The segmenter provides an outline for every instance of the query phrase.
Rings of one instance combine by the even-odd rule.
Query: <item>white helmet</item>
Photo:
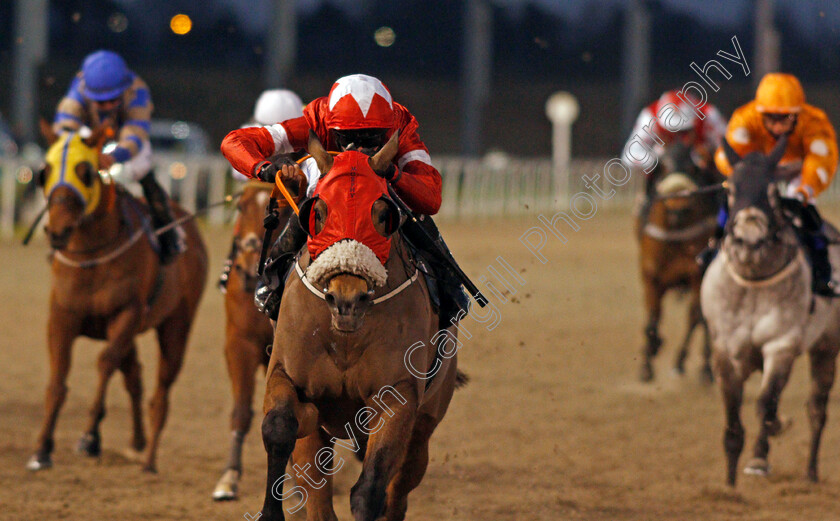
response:
[[[263,92],[257,100],[254,110],[253,118],[256,123],[263,125],[268,125],[303,116],[303,105],[301,99],[297,94],[290,90],[284,89],[271,89]]]

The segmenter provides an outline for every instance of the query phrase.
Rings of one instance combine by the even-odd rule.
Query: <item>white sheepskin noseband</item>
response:
[[[331,277],[343,273],[347,273],[358,276],[366,280],[370,287],[376,287],[384,285],[387,279],[387,271],[375,254],[369,247],[355,240],[342,240],[332,245],[322,252],[308,267],[306,271],[306,277],[314,284],[324,286]]]

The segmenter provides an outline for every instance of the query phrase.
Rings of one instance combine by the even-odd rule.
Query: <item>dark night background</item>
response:
[[[160,2],[92,0],[51,1],[49,57],[41,69],[39,111],[49,118],[84,55],[101,47],[121,52],[134,70],[150,83],[156,107],[155,117],[193,120],[207,129],[216,145],[228,131],[247,119],[262,88],[263,35],[258,2]],[[483,150],[500,149],[516,155],[544,156],[550,153],[550,125],[544,113],[545,100],[554,90],[567,90],[578,96],[582,114],[575,125],[574,154],[585,156],[615,156],[623,138],[618,131],[624,13],[619,1],[553,3],[510,0],[493,4],[493,87],[484,117]],[[458,148],[461,55],[464,3],[456,0],[370,0],[359,3],[332,1],[298,3],[298,49],[295,73],[288,83],[305,101],[326,94],[336,77],[361,71],[382,78],[396,99],[414,112],[420,122],[421,135],[435,154],[456,153]],[[732,2],[716,14],[700,8],[698,2],[648,2],[652,18],[651,99],[696,77],[688,66],[693,60],[702,65],[720,49],[731,51],[731,37],[736,35],[749,61],[753,55],[753,34],[750,1]],[[836,94],[840,72],[840,41],[836,33],[837,2],[778,2],[775,23],[781,35],[781,68],[801,78],[810,102],[824,107],[836,125],[840,114],[840,106]],[[1,0],[0,9],[0,111],[8,115],[12,46],[12,0]],[[733,78],[709,99],[727,114],[753,96],[753,82],[733,63]],[[179,12],[190,15],[195,25],[188,35],[178,36],[167,30],[170,17]],[[395,45],[383,49],[375,44],[373,34],[382,25],[395,29]],[[122,33],[108,29],[113,14],[122,13],[129,23]]]

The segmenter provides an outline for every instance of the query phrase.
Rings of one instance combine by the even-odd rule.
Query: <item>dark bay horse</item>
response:
[[[713,377],[709,360],[711,351],[708,332],[701,312],[699,299],[701,276],[695,257],[707,244],[716,229],[717,193],[705,193],[684,197],[668,197],[680,192],[690,192],[723,180],[717,172],[696,165],[689,147],[678,141],[669,147],[660,159],[660,164],[649,182],[645,202],[637,218],[636,229],[640,247],[640,268],[643,285],[645,306],[648,317],[644,333],[647,341],[644,346],[640,377],[642,381],[651,381],[654,377],[652,362],[662,344],[659,329],[664,294],[671,289],[687,290],[690,298],[687,329],[675,360],[674,372],[684,374],[684,364],[692,334],[699,325],[704,330],[704,344],[702,376],[709,383]]]
[[[331,478],[345,463],[332,452],[336,443],[364,456],[363,469],[351,492],[351,509],[355,520],[404,520],[408,493],[419,484],[427,468],[430,437],[447,410],[458,380],[456,327],[441,331],[424,281],[399,233],[400,212],[388,196],[385,181],[373,172],[386,170],[397,150],[396,136],[372,158],[351,150],[331,158],[312,135],[309,149],[324,174],[314,195],[300,209],[301,224],[310,234],[308,248],[303,252],[285,287],[268,368],[262,434],[268,457],[267,487],[261,520],[273,521],[284,519],[282,500],[295,503],[290,512],[306,507],[308,520],[334,520]],[[292,478],[285,470],[290,458],[297,478],[296,487],[282,486]]]
[[[253,417],[252,403],[257,369],[268,366],[269,356],[266,347],[273,343],[273,329],[269,318],[258,310],[254,303],[254,295],[258,274],[258,267],[264,236],[264,216],[274,185],[257,181],[251,181],[246,184],[237,205],[239,213],[235,225],[236,257],[229,277],[225,299],[226,322],[225,327],[225,357],[232,386],[234,405],[230,423],[232,438],[229,459],[224,472],[212,493],[215,500],[236,499],[238,492],[238,483],[242,473],[241,458],[244,438],[250,428]],[[287,207],[282,210],[280,223],[271,238],[272,243],[288,219],[291,209]]]
[[[48,201],[49,223],[46,229],[52,249],[52,285],[48,323],[48,343],[50,374],[46,395],[46,413],[36,452],[27,465],[31,471],[52,467],[53,435],[59,411],[67,395],[66,379],[69,371],[72,345],[75,337],[84,336],[108,342],[98,358],[99,381],[88,427],[78,445],[79,452],[96,457],[101,451],[99,426],[105,415],[105,397],[108,381],[115,371],[122,371],[131,401],[133,428],[132,450],[140,453],[147,445],[142,416],[142,379],[134,338],[149,328],[156,329],[160,348],[157,387],[150,403],[151,439],[145,459],[144,470],[155,471],[157,449],[168,411],[168,395],[182,365],[190,329],[207,278],[207,253],[194,221],[183,224],[187,250],[170,264],[163,267],[143,228],[150,222],[145,206],[114,182],[104,182],[98,171],[98,155],[104,130],[97,130],[89,139],[82,139],[78,133],[67,133],[59,137],[42,128],[50,144],[46,157],[46,165],[36,178]],[[187,215],[181,208],[173,206],[176,217]]]

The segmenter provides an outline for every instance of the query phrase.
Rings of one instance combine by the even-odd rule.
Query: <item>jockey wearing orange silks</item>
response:
[[[838,162],[838,148],[834,129],[823,110],[806,103],[803,89],[795,76],[781,73],[772,73],[764,76],[758,87],[755,99],[735,111],[728,124],[726,138],[735,151],[741,156],[753,152],[769,153],[780,136],[787,133],[789,137],[786,151],[781,161],[782,166],[801,161],[801,174],[789,184],[788,195],[809,202],[827,188],[833,178]],[[716,164],[721,173],[728,176],[733,170],[720,147],[715,156]]]

